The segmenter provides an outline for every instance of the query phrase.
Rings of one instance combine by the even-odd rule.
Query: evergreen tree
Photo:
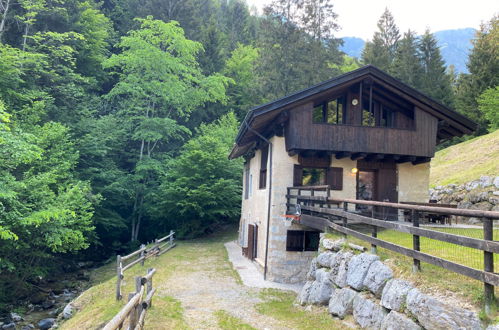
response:
[[[404,33],[404,37],[398,42],[398,45],[394,59],[389,71],[392,75],[414,88],[419,89],[421,82],[423,70],[420,61],[418,50],[417,38],[414,32],[409,30],[408,32]]]
[[[446,73],[446,66],[441,54],[434,35],[428,30],[426,30],[424,35],[420,38],[419,45],[419,51],[423,72],[422,78],[419,86],[419,90],[427,95],[444,104],[451,107],[453,106],[453,92],[451,86],[451,80],[450,75]]]
[[[395,21],[390,11],[386,8],[384,12],[378,21],[377,26],[379,30],[374,33],[372,42],[367,42],[362,53],[362,61],[366,64],[371,64],[383,70],[388,71],[391,66],[396,54],[399,38],[400,40],[400,34],[398,28],[395,23]]]

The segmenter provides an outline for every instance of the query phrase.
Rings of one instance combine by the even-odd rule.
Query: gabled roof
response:
[[[446,123],[447,127],[447,135],[459,136],[472,133],[477,127],[476,123],[464,116],[436,101],[372,65],[368,65],[363,67],[328,80],[297,92],[273,101],[256,107],[249,111],[240,127],[238,134],[235,141],[236,143],[229,157],[234,158],[245,153],[244,149],[250,150],[252,142],[247,139],[251,137],[251,141],[256,136],[251,130],[261,131],[264,126],[273,120],[284,110],[295,104],[300,104],[306,102],[310,99],[319,94],[336,88],[340,88],[355,82],[370,78],[395,92],[400,96],[418,105],[421,109],[430,113],[441,121]],[[247,127],[251,127],[250,131]]]

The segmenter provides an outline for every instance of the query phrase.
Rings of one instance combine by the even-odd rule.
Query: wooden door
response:
[[[255,259],[254,258],[254,228],[255,226],[251,224],[249,224],[248,227],[248,238],[247,257],[251,260]]]
[[[378,191],[377,193],[379,201],[398,203],[397,182],[397,173],[395,168],[380,168],[378,172]],[[379,207],[378,206],[377,210],[378,215],[377,217],[382,219],[389,220],[397,220],[397,210],[393,208]]]

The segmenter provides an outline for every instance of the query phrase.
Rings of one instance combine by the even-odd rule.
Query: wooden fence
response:
[[[124,256],[117,255],[117,272],[116,295],[116,300],[120,300],[122,298],[121,291],[121,283],[124,278],[124,272],[140,262],[143,266],[145,260],[153,256],[158,256],[166,252],[172,248],[176,245],[174,241],[174,232],[170,230],[170,234],[162,238],[155,240],[152,246],[146,247],[143,243],[139,249],[133,252],[128,255]],[[134,260],[125,265],[122,264],[126,261],[129,260],[138,255],[137,259]]]
[[[146,312],[152,305],[152,298],[156,290],[153,288],[152,279],[156,271],[155,269],[148,269],[146,276],[142,277],[139,276],[135,277],[135,291],[129,294],[127,303],[113,318],[113,319],[106,324],[103,330],[112,330],[121,329],[126,323],[127,329],[136,330],[143,329]]]
[[[298,204],[302,212],[299,223],[303,225],[324,231],[330,228],[345,235],[349,235],[370,243],[374,253],[378,246],[401,254],[413,258],[413,268],[416,272],[421,269],[420,261],[438,266],[483,282],[486,309],[490,308],[490,304],[495,300],[494,287],[499,285],[499,274],[494,272],[494,254],[499,253],[499,242],[493,240],[493,221],[499,219],[499,212],[450,208],[442,207],[350,199],[334,198],[330,196],[330,190],[328,186],[319,186],[315,187],[296,187],[288,188],[288,209]],[[472,217],[481,218],[483,225],[483,239],[472,238],[419,227],[419,219],[422,212],[452,216]],[[470,267],[425,253],[420,252],[420,237],[424,237],[439,241],[453,244],[483,251],[483,270]],[[411,225],[403,222],[381,220],[349,209],[349,204],[362,205],[400,210],[411,210]],[[390,229],[398,232],[411,234],[413,238],[413,245],[412,249],[377,238],[378,228]],[[371,229],[371,236],[347,227],[353,223],[369,225]]]

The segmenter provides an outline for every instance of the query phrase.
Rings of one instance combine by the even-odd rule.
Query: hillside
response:
[[[438,31],[434,33],[440,48],[442,56],[448,66],[453,65],[458,73],[467,73],[466,61],[472,45],[470,41],[473,39],[476,30],[472,28],[465,28],[463,29],[448,30]],[[360,58],[365,42],[363,39],[355,37],[344,37],[342,39],[344,44],[339,48],[349,56]]]
[[[432,187],[454,183],[455,184],[461,184],[478,178],[482,175],[496,176],[499,175],[499,129],[495,132],[469,140],[442,150],[437,152],[431,164],[430,184]]]

